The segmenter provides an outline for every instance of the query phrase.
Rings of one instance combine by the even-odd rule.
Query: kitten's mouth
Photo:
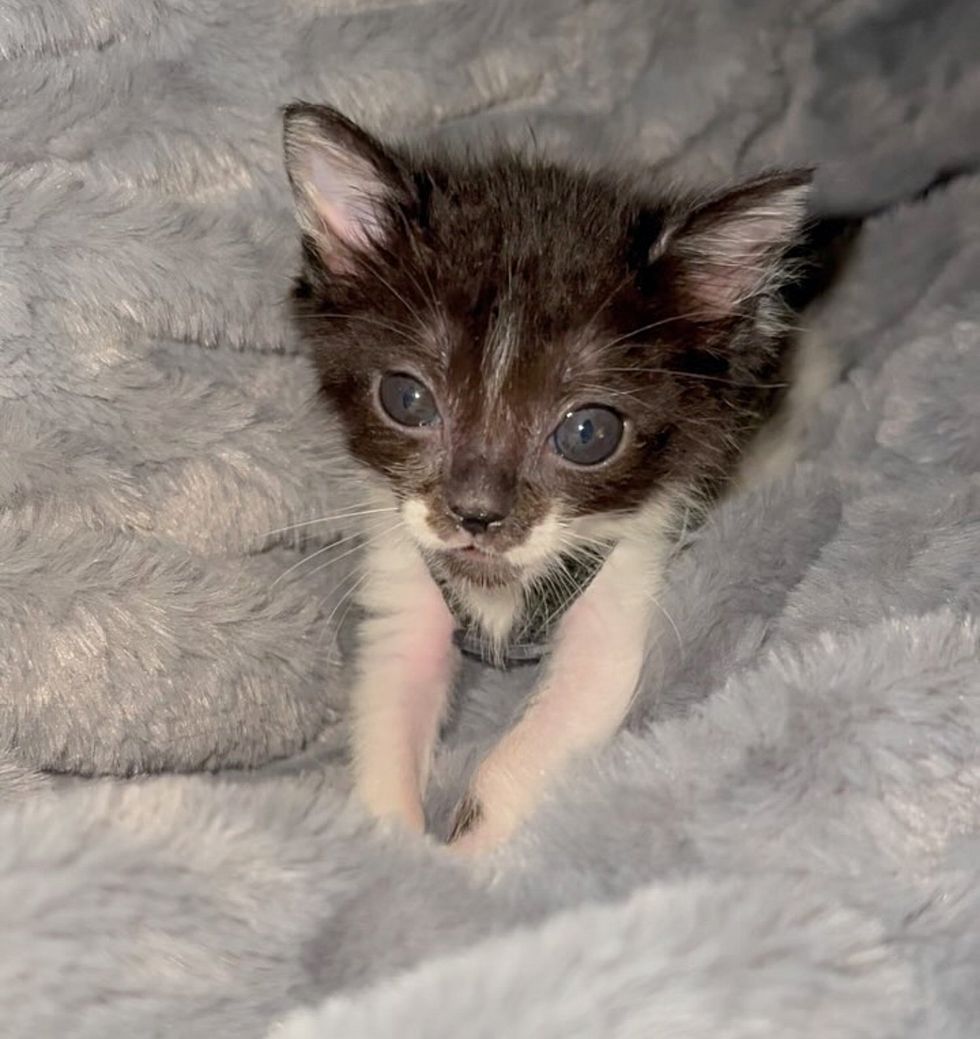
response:
[[[482,585],[500,585],[510,583],[518,577],[518,569],[500,553],[474,544],[445,549],[441,554],[442,561],[449,573],[456,577],[466,579]]]

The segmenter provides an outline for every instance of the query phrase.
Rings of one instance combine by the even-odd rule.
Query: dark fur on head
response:
[[[521,544],[550,508],[567,517],[632,512],[663,486],[709,491],[730,474],[740,448],[772,405],[773,385],[781,381],[784,339],[777,291],[786,276],[785,254],[800,232],[809,174],[774,173],[700,200],[664,192],[618,176],[588,173],[506,153],[479,160],[384,146],[331,108],[297,103],[285,109],[286,162],[297,201],[305,262],[294,293],[300,331],[312,346],[323,392],[341,417],[354,455],[388,480],[398,497],[424,500],[434,532],[448,538],[457,527],[450,504],[462,495],[489,503],[505,518],[485,539],[498,552]],[[613,409],[625,419],[626,434],[615,456],[598,466],[571,466],[554,452],[549,438],[568,409],[597,402]],[[443,420],[438,429],[407,430],[392,423],[377,404],[378,378],[387,371],[414,373],[433,391]],[[453,562],[463,578],[468,564]]]

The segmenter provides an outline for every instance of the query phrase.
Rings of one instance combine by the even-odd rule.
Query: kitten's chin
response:
[[[434,559],[437,569],[445,576],[453,580],[462,581],[484,587],[500,587],[520,583],[522,570],[497,554],[487,553],[475,547],[449,549],[438,553]]]

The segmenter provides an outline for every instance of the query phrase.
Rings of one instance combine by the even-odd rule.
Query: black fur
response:
[[[335,111],[299,103],[286,109],[287,162],[304,226],[304,267],[293,295],[299,328],[313,347],[322,391],[343,421],[353,454],[387,478],[398,495],[424,498],[437,533],[454,529],[448,504],[461,471],[474,483],[466,492],[503,488],[512,506],[491,540],[498,550],[518,544],[556,501],[568,515],[630,511],[667,482],[710,493],[726,480],[744,443],[773,406],[786,355],[778,295],[789,270],[784,257],[799,235],[805,173],[777,173],[699,200],[607,173],[590,173],[502,152],[478,160],[384,146]],[[366,179],[362,190],[374,216],[368,242],[344,243],[312,214],[304,156],[319,147],[350,162]],[[617,455],[599,467],[577,468],[564,463],[551,448],[550,435],[566,410],[584,404],[606,404],[624,416],[628,432]],[[416,373],[434,393],[445,421],[424,434],[395,427],[377,407],[377,379],[392,370]],[[494,348],[509,320],[513,335],[506,371],[496,364]]]

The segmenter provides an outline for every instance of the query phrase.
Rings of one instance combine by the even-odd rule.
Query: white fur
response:
[[[619,729],[635,693],[643,660],[654,598],[660,589],[669,545],[664,521],[667,510],[651,506],[616,545],[595,579],[562,619],[545,673],[522,719],[497,745],[478,768],[471,785],[471,796],[480,808],[479,822],[453,845],[454,850],[468,854],[482,852],[507,839],[528,816],[558,774],[576,756],[603,745]]]
[[[477,771],[471,791],[480,806],[481,821],[455,844],[463,852],[481,851],[506,838],[528,816],[551,781],[573,756],[605,743],[621,724],[637,685],[654,598],[660,588],[669,541],[668,530],[676,510],[672,495],[654,499],[634,515],[563,522],[554,509],[534,528],[524,543],[506,554],[509,561],[524,568],[524,581],[494,589],[460,582],[454,587],[466,611],[478,622],[492,647],[501,647],[521,612],[525,585],[556,559],[563,547],[564,527],[574,528],[586,538],[606,538],[617,543],[597,576],[560,622],[550,662],[522,720],[489,755]],[[429,507],[419,498],[409,498],[401,507],[405,528],[369,550],[368,575],[360,598],[370,614],[362,629],[361,674],[354,692],[354,752],[356,783],[362,802],[377,818],[395,819],[420,832],[424,825],[421,803],[436,735],[451,682],[455,657],[451,639],[454,622],[420,552],[450,547],[428,524]]]
[[[558,509],[551,509],[540,522],[533,527],[525,541],[507,551],[504,556],[509,562],[521,568],[529,580],[543,571],[561,547],[562,523]]]
[[[517,355],[517,349],[520,342],[520,312],[515,301],[511,298],[506,304],[500,307],[498,318],[491,330],[485,350],[483,365],[483,386],[485,398],[488,404],[487,414],[494,414],[496,410],[494,406],[500,399],[502,391]]]
[[[504,559],[522,570],[523,584],[498,587],[486,587],[460,582],[453,587],[463,609],[479,624],[492,647],[500,647],[516,623],[523,601],[523,587],[543,572],[559,550],[561,541],[561,524],[556,511],[551,511],[533,529],[523,543],[505,552]],[[419,546],[426,551],[442,551],[468,543],[468,536],[460,533],[457,538],[446,540],[436,534],[429,523],[429,507],[419,498],[408,498],[402,506],[402,514],[407,528]]]
[[[465,612],[479,624],[487,640],[492,651],[499,651],[516,623],[521,610],[523,599],[521,586],[517,584],[489,587],[467,584],[456,589]]]
[[[421,833],[424,827],[421,799],[427,782],[433,746],[444,711],[457,656],[451,641],[453,619],[417,548],[398,530],[371,548],[366,557],[367,577],[359,598],[370,614],[362,624],[358,679],[352,693],[353,751],[356,790],[364,806],[379,819],[394,819]]]

